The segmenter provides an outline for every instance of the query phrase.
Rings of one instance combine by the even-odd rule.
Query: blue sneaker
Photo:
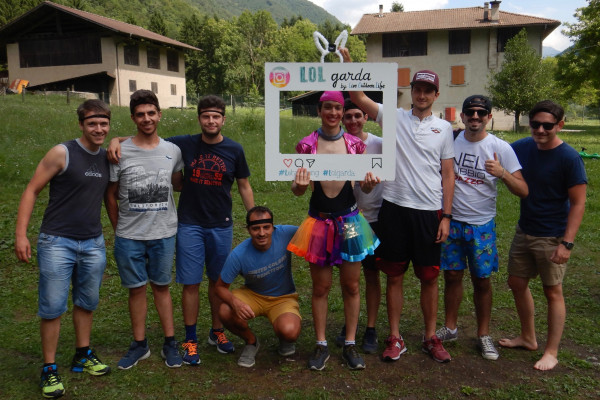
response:
[[[165,364],[170,368],[176,368],[181,367],[183,361],[181,356],[178,350],[179,345],[176,340],[171,340],[168,344],[164,344],[161,353],[161,357],[165,360]]]
[[[228,340],[224,332],[224,329],[213,329],[211,328],[209,333],[208,340],[208,344],[216,346],[218,351],[223,354],[232,353],[234,352],[234,347],[233,343]]]
[[[41,381],[40,385],[42,389],[42,393],[43,397],[48,398],[57,398],[63,396],[65,392],[65,390],[60,377],[57,371],[57,367],[56,364],[44,367],[41,374]]]
[[[137,364],[141,360],[147,359],[150,355],[150,350],[148,345],[144,346],[139,346],[137,342],[133,341],[130,346],[128,351],[125,356],[124,355],[118,363],[118,368],[122,370],[126,370],[131,368]]]
[[[193,340],[188,340],[182,344],[183,354],[182,359],[185,364],[190,365],[200,365],[201,361],[197,351],[197,341]]]
[[[110,372],[110,367],[102,362],[97,356],[93,350],[88,349],[87,354],[83,357],[79,357],[78,358],[76,354],[72,360],[71,371],[76,372],[86,372],[94,376],[99,376],[104,375]]]

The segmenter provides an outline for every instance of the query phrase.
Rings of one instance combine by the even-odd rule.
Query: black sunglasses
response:
[[[487,110],[479,110],[467,109],[469,110],[464,110],[463,113],[464,114],[469,117],[472,117],[476,112],[478,116],[479,117],[484,117],[488,115],[489,114]]]
[[[551,130],[555,127],[554,126],[558,124],[557,122],[554,123],[548,122],[530,121],[529,124],[531,128],[535,130],[539,129],[540,126],[542,126],[544,130]]]

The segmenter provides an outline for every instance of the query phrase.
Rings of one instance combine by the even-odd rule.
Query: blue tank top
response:
[[[109,168],[105,149],[101,149],[96,153],[91,153],[76,141],[72,140],[61,144],[66,147],[66,168],[50,180],[49,201],[45,212],[40,231],[47,234],[61,236],[79,240],[84,240],[96,237],[102,233],[101,214],[101,208],[104,194],[109,178]]]

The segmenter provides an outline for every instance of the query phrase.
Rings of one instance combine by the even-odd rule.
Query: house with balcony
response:
[[[157,96],[162,108],[186,106],[186,92],[184,51],[198,51],[199,49],[134,25],[50,2],[46,1],[0,28],[0,48],[5,47],[10,82],[18,78],[29,81],[28,90],[70,90],[97,93],[100,98],[113,105],[128,106],[130,94],[138,89],[152,90]]]
[[[394,62],[398,64],[398,107],[411,108],[410,81],[416,71],[426,69],[434,70],[440,77],[440,96],[434,104],[434,113],[452,122],[459,120],[460,109],[465,98],[473,94],[487,94],[486,89],[489,74],[498,70],[502,64],[506,43],[522,29],[526,28],[529,43],[541,56],[543,40],[560,25],[560,21],[521,14],[500,11],[500,1],[492,1],[476,7],[405,12],[382,12],[381,5],[378,13],[364,15],[350,34],[367,36],[367,62]],[[514,123],[512,117],[496,110],[493,123],[496,129],[511,129]]]

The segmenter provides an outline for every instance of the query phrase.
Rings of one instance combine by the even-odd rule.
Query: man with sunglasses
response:
[[[455,341],[458,337],[457,321],[459,308],[463,295],[463,286],[462,282],[465,269],[469,268],[474,290],[474,299],[477,322],[478,348],[485,359],[496,360],[499,356],[489,333],[489,326],[492,304],[491,272],[498,272],[498,255],[496,245],[496,228],[495,223],[497,188],[498,181],[504,182],[510,192],[522,198],[527,197],[528,189],[520,171],[521,167],[514,152],[509,144],[486,131],[486,126],[492,118],[492,102],[484,95],[474,95],[464,99],[461,116],[465,129],[456,138],[454,144],[454,158],[455,188],[452,207],[453,218],[450,222],[450,230],[448,238],[442,245],[440,269],[444,271],[445,289],[444,297],[445,307],[445,325],[436,331],[436,335],[443,341]]]
[[[529,196],[520,201],[520,216],[509,254],[508,271],[508,283],[512,291],[521,325],[520,335],[512,339],[500,339],[499,344],[505,347],[518,347],[533,351],[538,348],[534,323],[534,301],[528,285],[530,279],[540,275],[548,307],[547,321],[548,333],[543,356],[535,363],[534,368],[540,370],[552,370],[558,363],[558,348],[564,326],[566,311],[562,288],[562,283],[566,270],[566,265],[574,245],[574,240],[582,220],[585,208],[587,178],[583,161],[577,152],[557,136],[564,124],[564,109],[559,105],[547,99],[536,104],[529,114],[531,137],[516,141],[512,146],[522,166],[522,173],[529,187]]]

